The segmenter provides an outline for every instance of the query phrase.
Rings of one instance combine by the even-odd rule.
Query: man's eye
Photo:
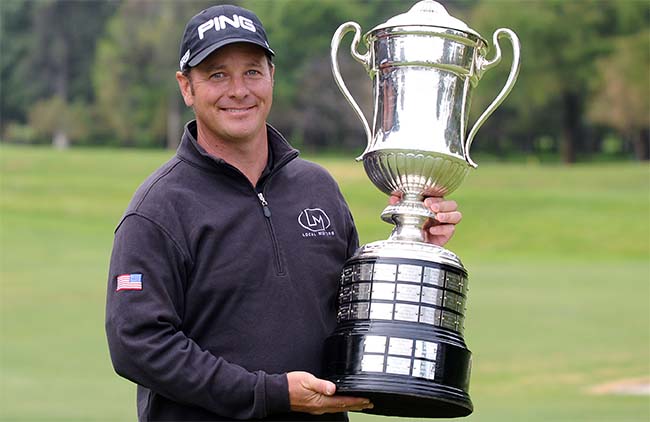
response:
[[[252,69],[247,71],[247,75],[252,76],[256,76],[261,75],[261,72],[257,71],[259,70]]]
[[[211,79],[220,79],[226,76],[225,75],[223,72],[218,72],[211,75],[210,76]]]

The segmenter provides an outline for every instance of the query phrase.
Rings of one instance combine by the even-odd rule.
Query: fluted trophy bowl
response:
[[[445,154],[429,151],[381,149],[364,154],[363,163],[366,173],[375,186],[383,192],[389,195],[396,192],[427,197],[433,196],[440,197],[447,195],[459,187],[470,170],[465,160]]]
[[[455,156],[431,151],[379,149],[364,154],[363,162],[366,173],[375,186],[386,194],[401,193],[403,197],[398,204],[388,206],[382,213],[382,219],[399,227],[400,223],[398,216],[403,215],[416,215],[426,219],[436,216],[422,204],[422,200],[426,197],[442,197],[452,192],[462,183],[470,168],[465,160]],[[415,240],[421,240],[416,230]]]
[[[384,415],[428,418],[465,416],[474,411],[469,392],[471,354],[463,338],[469,274],[456,254],[442,247],[425,242],[423,228],[427,220],[436,216],[423,203],[424,198],[446,196],[456,190],[476,164],[468,153],[478,129],[507,96],[516,80],[519,68],[519,44],[516,35],[509,29],[497,29],[492,37],[495,50],[493,59],[487,59],[488,42],[463,22],[449,15],[443,6],[432,0],[422,0],[409,10],[370,30],[363,38],[366,52],[360,54],[361,28],[356,22],[343,23],[334,34],[331,46],[332,69],[336,83],[362,123],[367,137],[367,146],[359,158],[373,184],[384,193],[400,195],[400,201],[385,208],[381,215],[383,220],[396,225],[389,238],[362,245],[344,265],[338,290],[337,327],[325,343],[325,375],[337,385],[337,393],[371,398],[375,408],[364,411]],[[373,109],[372,128],[347,88],[339,71],[337,54],[341,39],[349,32],[355,32],[349,53],[368,71],[373,87]],[[497,96],[469,129],[469,114],[472,92],[485,72],[501,61],[501,51],[498,40],[502,37],[509,39],[513,47],[513,61],[507,81]]]

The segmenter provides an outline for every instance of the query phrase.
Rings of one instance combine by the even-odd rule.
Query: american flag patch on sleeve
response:
[[[116,291],[127,290],[142,290],[142,274],[136,273],[132,274],[125,274],[117,276],[117,284]]]

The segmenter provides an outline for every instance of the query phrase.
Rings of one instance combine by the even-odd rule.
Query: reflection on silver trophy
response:
[[[463,22],[449,15],[443,6],[432,0],[422,0],[409,10],[372,29],[363,38],[367,53],[357,51],[362,40],[360,25],[354,22],[343,23],[333,36],[331,47],[332,70],[337,84],[363,124],[368,140],[367,146],[360,158],[371,181],[386,194],[401,193],[401,201],[384,209],[381,219],[396,225],[389,239],[365,244],[345,263],[340,282],[337,313],[338,327],[326,341],[326,370],[328,378],[336,383],[340,394],[370,397],[375,407],[367,412],[389,415],[417,417],[454,417],[469,415],[474,409],[468,393],[472,357],[463,338],[468,273],[455,253],[425,242],[422,228],[427,219],[436,217],[423,203],[424,197],[449,195],[461,184],[469,170],[477,166],[469,155],[470,146],[478,130],[511,91],[519,71],[519,40],[510,29],[498,29],[493,33],[494,55],[488,60],[488,42]],[[349,92],[339,71],[338,52],[340,42],[348,32],[354,32],[350,53],[368,72],[373,84],[373,124],[371,129],[359,106]],[[468,131],[471,95],[484,73],[501,61],[500,38],[507,38],[513,46],[513,61],[505,86]]]

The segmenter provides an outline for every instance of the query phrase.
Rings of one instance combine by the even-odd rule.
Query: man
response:
[[[335,300],[341,267],[359,244],[351,214],[334,180],[323,168],[298,158],[298,153],[266,120],[272,104],[273,75],[272,52],[260,20],[251,12],[235,6],[214,6],[193,17],[186,27],[181,46],[180,70],[176,76],[185,104],[193,109],[197,119],[188,123],[176,155],[153,174],[138,189],[117,228],[111,260],[107,298],[106,331],[115,371],[136,383],[139,420],[222,420],[245,419],[286,420],[347,420],[345,412],[373,406],[365,398],[336,396],[334,384],[320,378],[324,340],[335,328]],[[438,215],[428,234],[435,243],[446,243],[461,218],[454,202],[431,197],[427,202]],[[298,219],[303,211],[317,208],[327,215],[330,226],[325,236],[305,236]]]

